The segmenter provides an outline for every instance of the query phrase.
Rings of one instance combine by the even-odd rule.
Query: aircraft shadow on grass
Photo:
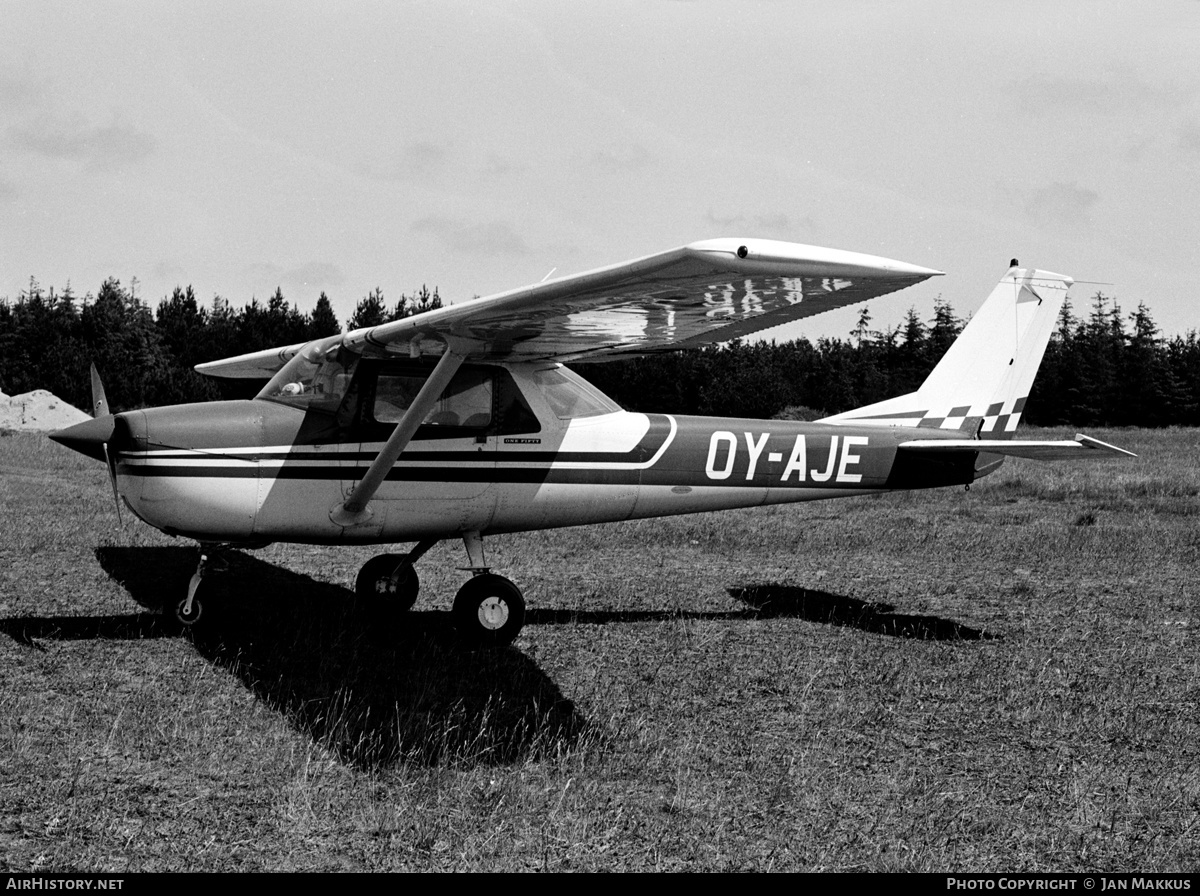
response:
[[[831,625],[851,627],[872,633],[921,640],[944,640],[961,641],[998,640],[999,636],[938,617],[895,613],[891,604],[870,602],[837,594],[790,585],[774,584],[757,584],[728,589],[729,595],[751,607],[758,617],[792,617]]]
[[[212,574],[221,577],[200,621],[187,633],[200,656],[228,671],[299,730],[352,766],[371,770],[399,762],[427,765],[515,763],[527,757],[558,754],[576,746],[590,727],[574,705],[531,660],[515,649],[469,651],[455,635],[448,612],[409,612],[401,618],[355,606],[354,593],[236,552],[228,553],[229,569]],[[16,640],[32,645],[32,638],[127,638],[181,636],[181,627],[161,611],[165,598],[177,599],[195,568],[196,550],[186,547],[103,547],[95,553],[106,573],[150,612],[130,616],[11,619],[0,621],[0,627]]]
[[[0,618],[0,631],[21,644],[44,652],[45,648],[34,639],[69,641],[74,640],[137,640],[179,636],[179,626],[168,622],[165,617],[148,613],[99,616],[55,616],[51,617],[33,616]]]
[[[513,649],[471,651],[456,637],[447,611],[408,612],[400,619],[381,610],[356,607],[353,592],[232,551],[227,571],[218,572],[223,600],[207,602],[206,616],[188,633],[198,654],[235,675],[263,701],[286,717],[293,726],[355,767],[376,768],[399,762],[426,764],[505,764],[573,749],[589,729],[588,723],[559,689],[527,656]],[[989,640],[994,635],[943,619],[894,613],[892,606],[789,585],[761,584],[728,589],[747,609],[719,612],[530,610],[528,624],[602,624],[686,617],[720,619],[790,617],[905,638],[936,640]],[[179,547],[102,547],[95,552],[103,568],[147,612],[122,615],[58,617],[16,617],[0,620],[0,630],[22,644],[40,648],[35,640],[145,639],[181,636],[181,626],[161,612],[164,598],[181,594],[196,565],[195,549]]]
[[[998,635],[938,617],[895,613],[891,604],[870,602],[833,593],[791,585],[773,584],[755,584],[726,589],[731,596],[745,605],[745,609],[726,611],[676,611],[666,610],[598,611],[544,608],[530,609],[527,614],[526,625],[592,624],[598,625],[675,619],[724,620],[775,618],[797,618],[816,623],[857,628],[870,633],[919,640],[947,640],[954,641],[999,640]]]

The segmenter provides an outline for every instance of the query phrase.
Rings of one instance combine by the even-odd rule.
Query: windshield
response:
[[[621,407],[598,389],[568,368],[559,365],[535,371],[533,377],[535,383],[556,416],[562,419],[596,416],[621,411]]]
[[[350,381],[359,356],[342,349],[340,335],[308,344],[300,352],[283,366],[256,397],[302,408],[313,408],[334,413],[340,405]]]

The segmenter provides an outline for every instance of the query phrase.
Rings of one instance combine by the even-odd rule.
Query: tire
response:
[[[472,645],[497,647],[511,644],[523,626],[525,615],[525,602],[519,588],[507,579],[496,574],[481,574],[473,577],[464,584],[455,597],[452,613],[456,629],[462,638]]]
[[[407,612],[415,604],[419,591],[419,579],[413,566],[405,560],[404,555],[384,554],[373,558],[363,565],[356,579],[355,595],[363,605]]]
[[[204,615],[204,605],[200,595],[201,586],[193,600],[190,614],[185,612],[187,601],[186,596],[175,605],[173,616],[185,629],[190,629],[196,625]]]

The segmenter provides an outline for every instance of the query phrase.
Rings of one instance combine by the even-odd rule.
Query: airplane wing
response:
[[[870,255],[779,241],[725,238],[700,242],[615,265],[453,305],[345,335],[342,343],[356,352],[438,353],[451,343],[464,358],[515,361],[604,361],[724,342],[782,324],[875,298],[936,276],[938,271]],[[303,346],[297,345],[196,365],[199,372],[215,376],[269,377]]]
[[[195,365],[194,369],[199,373],[215,377],[232,378],[269,379],[308,343],[299,343],[291,346],[264,350]]]
[[[1045,441],[1033,440],[922,439],[913,440],[900,443],[898,448],[926,453],[961,452],[965,449],[993,454],[1042,460],[1077,459],[1091,452],[1101,455],[1110,455],[1136,457],[1134,453],[1081,434],[1076,434],[1074,440]]]

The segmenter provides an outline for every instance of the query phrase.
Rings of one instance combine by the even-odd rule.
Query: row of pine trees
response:
[[[70,290],[43,290],[35,279],[16,302],[0,301],[0,390],[9,395],[45,388],[79,408],[90,408],[90,362],[101,371],[110,405],[116,410],[253,395],[262,384],[215,380],[195,373],[193,366],[202,362],[334,335],[343,330],[324,291],[309,314],[286,301],[280,288],[264,303],[254,299],[238,310],[227,300],[217,296],[208,308],[198,302],[191,286],[176,289],[153,310],[136,295],[136,283],[128,289],[112,278],[95,294],[78,299]],[[371,326],[441,307],[440,296],[423,286],[413,296],[403,295],[391,306],[378,287],[361,300],[346,324],[347,329]]]
[[[720,348],[650,357],[619,364],[580,365],[579,371],[629,410],[666,410],[709,415],[814,419],[915,391],[965,325],[947,302],[937,302],[932,320],[926,323],[911,309],[902,325],[885,331],[871,330],[869,312],[864,310],[848,339],[799,340],[781,344],[736,342]],[[1086,317],[1079,317],[1070,301],[1064,303],[1023,417],[1029,424],[1047,426],[1200,426],[1200,336],[1195,332],[1164,339],[1144,303],[1128,316],[1114,299],[1097,292]]]
[[[110,278],[96,294],[77,298],[70,289],[44,289],[35,281],[14,301],[0,300],[0,391],[12,395],[41,387],[84,409],[90,405],[89,362],[97,363],[113,410],[245,396],[261,385],[208,379],[193,372],[195,363],[332,335],[343,329],[324,292],[310,313],[302,312],[277,290],[265,303],[253,299],[239,309],[218,296],[208,307],[198,302],[191,287],[177,289],[152,309],[129,288]],[[932,320],[924,323],[913,309],[895,329],[874,330],[866,308],[848,337],[774,343],[735,341],[727,345],[604,364],[578,365],[581,373],[627,408],[687,414],[814,419],[915,390],[965,325],[948,302],[937,302]],[[1025,421],[1038,425],[1107,426],[1200,426],[1200,339],[1195,331],[1165,339],[1143,303],[1127,315],[1115,300],[1097,292],[1082,318],[1069,302],[1064,305],[1026,411]],[[345,328],[371,326],[441,307],[439,294],[424,287],[390,306],[378,288],[359,301]]]

